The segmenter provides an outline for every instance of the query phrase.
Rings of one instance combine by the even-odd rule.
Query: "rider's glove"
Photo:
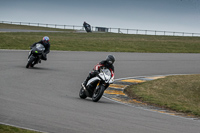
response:
[[[100,73],[99,70],[94,70],[94,73],[97,75]]]

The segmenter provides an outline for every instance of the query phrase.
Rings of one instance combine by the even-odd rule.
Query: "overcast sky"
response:
[[[83,22],[85,21],[94,26],[113,28],[139,29],[150,30],[170,31],[183,32],[200,33],[200,0],[0,0],[0,21],[30,22],[37,23],[57,24],[66,25],[73,25],[82,26]]]

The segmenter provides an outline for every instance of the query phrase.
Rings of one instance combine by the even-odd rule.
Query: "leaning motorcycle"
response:
[[[86,32],[93,32],[91,30],[91,26],[87,24],[85,27]]]
[[[45,49],[45,48],[42,44],[38,43],[31,49],[28,59],[28,62],[26,66],[26,68],[33,67],[34,67],[34,65],[39,63],[40,60],[41,62],[41,59],[44,53]]]
[[[95,77],[91,78],[87,83],[86,87],[85,88],[82,84],[81,87],[79,94],[79,97],[83,99],[87,98],[88,97],[92,98],[93,103],[94,102],[98,102],[102,96],[104,92],[107,88],[108,86],[114,82],[114,75],[113,71],[111,71],[107,68],[103,67],[105,68],[100,69],[100,73]]]

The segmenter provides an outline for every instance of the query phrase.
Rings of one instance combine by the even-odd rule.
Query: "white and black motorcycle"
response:
[[[42,44],[38,43],[31,49],[31,50],[29,54],[27,66],[26,64],[26,68],[33,67],[34,67],[35,64],[39,64],[37,63],[40,62],[45,50],[45,48]]]
[[[86,87],[85,88],[82,84],[81,87],[79,94],[79,97],[83,99],[84,99],[88,97],[92,98],[92,101],[97,102],[99,101],[107,87],[114,82],[114,73],[107,68],[103,67],[105,68],[100,69],[100,73],[96,76],[90,79],[87,83]]]

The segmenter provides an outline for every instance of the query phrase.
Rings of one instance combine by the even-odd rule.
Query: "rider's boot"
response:
[[[86,87],[88,80],[85,80],[82,84],[82,88],[83,86],[86,91]]]
[[[82,85],[84,88],[85,90],[86,88],[87,83],[91,78],[91,72],[86,79],[82,84]]]
[[[86,86],[89,80],[97,74],[98,73],[94,71],[90,73],[89,73],[88,77],[86,79],[82,84],[82,85],[84,88],[85,90],[86,88]]]

